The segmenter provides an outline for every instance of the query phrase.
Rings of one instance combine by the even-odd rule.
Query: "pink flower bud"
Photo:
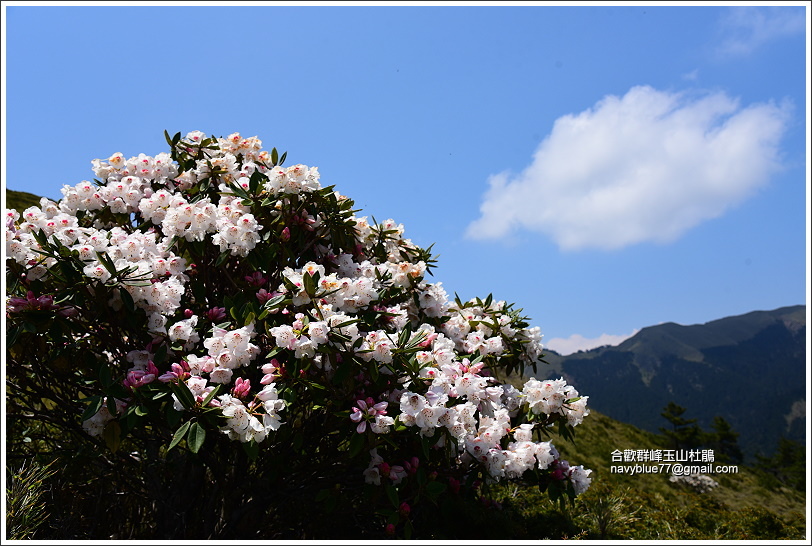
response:
[[[395,525],[391,523],[389,523],[385,526],[385,530],[386,534],[390,536],[394,536],[395,532]]]
[[[431,333],[433,334],[428,335],[426,339],[418,345],[423,348],[427,348],[430,347],[433,342],[438,336],[439,335],[435,333]]]
[[[206,312],[205,315],[211,322],[216,322],[222,320],[226,318],[226,312],[225,308],[221,307],[213,307]]]
[[[256,294],[256,297],[261,305],[264,304],[271,299],[272,295],[269,293],[264,289],[260,289]]]
[[[156,379],[156,375],[146,373],[140,370],[132,370],[128,372],[126,379],[122,382],[124,386],[129,389],[134,389],[152,382]]]
[[[268,281],[262,275],[261,271],[255,271],[252,275],[244,277],[245,281],[251,286],[257,288],[259,288]]]
[[[405,502],[402,502],[399,507],[399,514],[405,518],[409,516],[411,510],[409,504]]]
[[[291,236],[289,227],[285,227],[282,231],[280,237],[283,242],[286,242],[290,240],[290,236]]]
[[[484,362],[479,362],[469,368],[470,373],[478,374],[482,369],[484,366]]]
[[[232,390],[233,395],[238,398],[242,398],[247,397],[250,393],[250,380],[245,380],[241,378],[237,378],[234,386]]]

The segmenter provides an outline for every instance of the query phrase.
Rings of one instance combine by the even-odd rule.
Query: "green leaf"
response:
[[[167,424],[171,427],[175,427],[180,421],[182,417],[182,412],[174,409],[173,404],[166,404],[166,414]]]
[[[407,323],[400,333],[398,339],[398,344],[397,342],[398,347],[404,347],[410,337],[412,332],[412,328],[410,323]]]
[[[219,254],[215,262],[215,267],[218,267],[222,265],[228,258],[230,254],[230,250],[225,250]]]
[[[89,404],[84,411],[81,417],[81,422],[91,418],[94,415],[100,410],[103,404],[103,396],[94,396],[88,399]]]
[[[214,388],[204,399],[201,405],[204,407],[208,405],[211,401],[217,394],[219,391],[222,384],[217,384]]]
[[[361,451],[365,443],[365,439],[363,434],[354,433],[350,441],[349,450],[349,454],[350,458],[356,457]]]
[[[106,363],[102,363],[100,367],[99,374],[99,380],[103,388],[107,388],[113,383],[110,370]]]
[[[115,398],[112,396],[107,396],[106,405],[108,410],[111,415],[115,416],[118,414],[117,407],[115,402]]]
[[[205,441],[206,434],[205,430],[197,421],[190,426],[187,441],[188,447],[193,453],[197,453]]]
[[[396,489],[393,485],[389,484],[385,487],[386,494],[390,502],[396,509],[399,508],[399,500],[398,493]]]
[[[184,437],[189,430],[191,426],[191,421],[187,421],[176,431],[170,444],[167,450],[168,451],[174,448]]]
[[[429,496],[433,499],[435,499],[447,489],[447,485],[444,483],[436,481],[430,481],[426,486],[426,491]]]
[[[274,165],[278,165],[278,160],[279,158],[277,149],[274,147],[271,152],[271,156],[272,162]]]
[[[112,276],[116,275],[117,271],[113,262],[107,255],[106,252],[100,252],[96,251],[95,253],[99,261],[110,274]]]
[[[259,447],[255,440],[252,439],[250,442],[241,443],[242,446],[249,458],[249,460],[254,460],[258,457],[259,451]]]
[[[281,294],[273,297],[266,302],[263,307],[268,310],[272,310],[284,306],[285,302],[285,295]]]
[[[21,326],[22,331],[23,331],[27,333],[35,333],[38,331],[37,330],[36,326],[32,323],[28,321],[24,321]]]
[[[17,328],[13,328],[7,338],[8,347],[13,347],[15,344],[20,334],[23,330],[22,326],[18,326]]]
[[[302,276],[305,293],[312,298],[315,294],[318,280],[318,273],[310,274],[305,272]]]
[[[134,301],[130,293],[124,288],[120,288],[120,296],[122,300],[126,310],[131,314],[135,312],[135,306]]]
[[[156,351],[152,359],[154,364],[157,366],[163,364],[166,359],[168,349],[167,345],[163,344]]]
[[[183,381],[177,383],[169,382],[168,384],[173,392],[181,403],[186,409],[191,409],[195,407],[195,400],[194,395]]]

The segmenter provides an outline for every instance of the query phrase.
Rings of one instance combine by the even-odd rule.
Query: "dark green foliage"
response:
[[[806,476],[806,449],[799,443],[782,437],[775,452],[771,457],[757,456],[756,468],[761,471],[764,483],[773,488],[779,485],[784,485],[799,491],[804,491]]]
[[[674,450],[678,450],[693,449],[698,447],[702,440],[702,430],[696,425],[697,419],[686,419],[682,416],[687,409],[671,402],[667,405],[660,414],[671,424],[671,428],[659,428],[660,432],[667,438],[667,445]]]
[[[714,450],[717,461],[722,462],[741,463],[743,460],[743,454],[738,444],[738,438],[740,434],[732,429],[731,425],[722,416],[716,416],[711,424],[712,432],[705,434],[705,443],[709,448]]]

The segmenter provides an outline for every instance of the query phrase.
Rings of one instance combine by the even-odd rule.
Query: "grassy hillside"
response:
[[[612,450],[665,449],[662,437],[614,420],[594,411],[577,429],[576,443],[556,442],[563,456],[573,464],[582,464],[592,470],[592,487],[577,499],[570,518],[563,518],[547,497],[534,488],[500,484],[492,489],[493,498],[501,503],[503,509],[494,517],[508,520],[515,538],[525,539],[556,538],[672,540],[707,539],[802,539],[805,534],[805,494],[767,481],[757,470],[739,465],[737,474],[711,476],[719,485],[708,493],[699,493],[684,485],[671,483],[667,474],[648,474],[632,475],[611,473],[611,465],[632,465],[633,463],[612,463]]]
[[[23,211],[27,208],[33,206],[39,206],[40,202],[40,197],[30,193],[11,190],[6,190],[6,208],[11,209],[15,209],[19,212]]]

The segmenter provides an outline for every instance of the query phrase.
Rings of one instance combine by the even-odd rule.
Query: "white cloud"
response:
[[[608,95],[589,110],[560,117],[535,152],[531,164],[516,176],[505,172],[491,176],[481,207],[481,216],[467,227],[466,236],[473,239],[507,239],[514,230],[521,228],[549,236],[565,251],[586,248],[615,249],[645,241],[670,242],[701,222],[720,216],[729,208],[741,202],[769,180],[770,174],[780,167],[778,145],[789,118],[790,105],[756,104],[744,107],[722,92],[707,94],[669,93],[638,85],[621,97]]]
[[[788,36],[804,32],[806,27],[805,10],[801,5],[796,7],[739,7],[731,8],[722,19],[720,28],[722,35],[722,40],[716,52],[723,57],[727,57],[747,55],[768,42]]]
[[[699,71],[698,69],[694,69],[693,71],[686,73],[682,75],[682,78],[689,81],[697,81],[699,76]]]
[[[576,352],[580,350],[584,351],[598,347],[605,346],[616,346],[637,333],[638,329],[627,335],[615,335],[603,334],[597,338],[585,338],[579,334],[575,334],[567,338],[554,338],[545,343],[546,347],[562,355],[568,355]]]

